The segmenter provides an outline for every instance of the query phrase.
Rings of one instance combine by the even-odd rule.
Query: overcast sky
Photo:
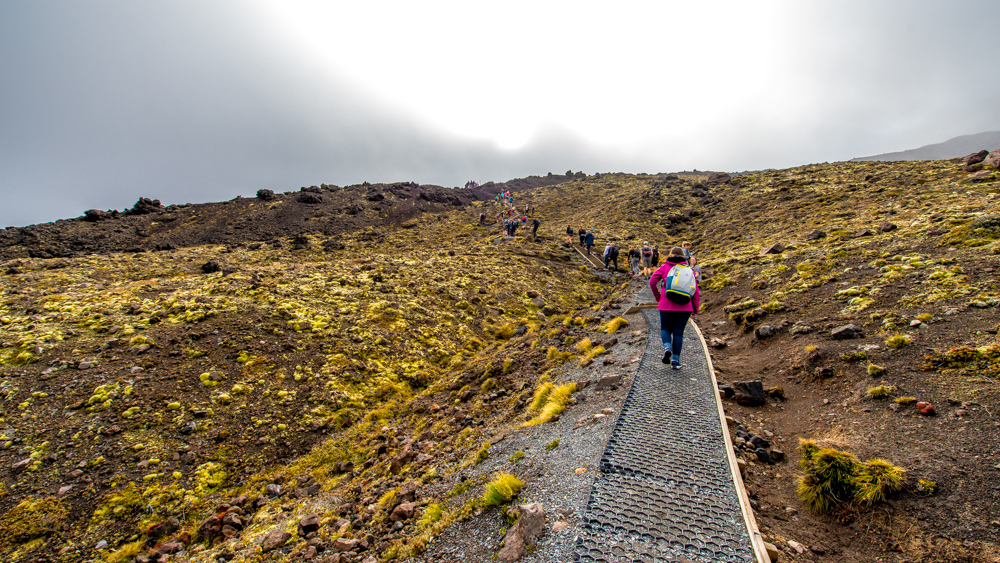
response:
[[[1000,47],[995,1],[769,1],[521,2],[222,0],[0,0],[0,227],[79,216],[86,208],[124,209],[145,195],[168,203],[221,201],[267,188],[280,192],[322,183],[413,181],[451,186],[553,172],[662,172],[689,169],[738,171],[837,160],[918,147],[960,135],[1000,129],[1000,77],[994,62]]]

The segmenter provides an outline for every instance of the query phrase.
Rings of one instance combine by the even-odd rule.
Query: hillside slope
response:
[[[941,160],[945,159],[958,158],[984,149],[992,151],[1000,148],[1000,131],[990,131],[976,134],[959,136],[943,142],[922,146],[918,148],[851,159],[851,162],[873,161]]]
[[[389,221],[375,213],[330,233],[298,228],[299,214],[285,218],[295,237],[269,231],[227,244],[208,244],[191,218],[158,251],[34,256],[22,239],[9,244],[0,272],[0,372],[3,486],[0,490],[0,553],[8,561],[127,561],[179,552],[184,560],[291,561],[313,550],[329,561],[338,545],[355,560],[400,558],[420,551],[452,522],[480,519],[483,476],[475,469],[498,436],[560,413],[576,416],[573,388],[559,379],[565,366],[586,366],[613,345],[608,324],[643,282],[587,269],[562,244],[566,225],[593,228],[600,249],[609,239],[627,245],[649,240],[663,250],[690,239],[706,269],[701,326],[718,347],[712,356],[725,382],[761,379],[766,387],[784,387],[762,407],[727,406],[746,429],[772,438],[789,460],[769,466],[741,446],[737,452],[750,462],[746,477],[764,534],[792,558],[805,560],[992,561],[1000,545],[999,500],[997,345],[1000,251],[1000,186],[996,173],[969,175],[954,161],[895,163],[836,163],[749,174],[718,184],[701,177],[605,174],[520,191],[515,204],[534,203],[543,221],[540,240],[506,239],[476,225],[480,212],[495,213],[492,203],[460,197]],[[904,492],[870,508],[845,503],[833,514],[812,514],[796,496],[798,438],[809,438],[867,459],[884,458],[909,470]],[[107,231],[105,220],[71,222],[77,241]],[[213,233],[235,232],[242,215],[213,214]],[[919,415],[906,396],[935,404],[937,417]],[[831,331],[851,323],[861,330],[853,339],[837,340]],[[151,231],[162,225],[165,208],[142,217]],[[885,384],[890,400],[870,399],[868,390]],[[261,201],[212,205],[246,211]],[[273,550],[261,550],[265,536],[279,542]],[[515,459],[495,464],[520,472]],[[927,496],[918,480],[937,483]],[[810,547],[800,555],[787,539]],[[392,517],[404,503],[411,516]]]

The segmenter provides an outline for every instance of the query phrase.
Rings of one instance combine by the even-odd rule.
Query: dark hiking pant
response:
[[[679,361],[683,342],[683,333],[688,320],[691,315],[691,311],[663,311],[659,311],[661,329],[660,332],[662,341],[665,349],[671,349],[673,358]]]

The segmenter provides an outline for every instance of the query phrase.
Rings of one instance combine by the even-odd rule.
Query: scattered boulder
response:
[[[275,194],[272,190],[268,189],[259,189],[256,193],[257,199],[264,201],[270,201],[276,198]]]
[[[733,384],[735,393],[735,401],[739,404],[745,406],[756,407],[763,406],[766,402],[766,395],[761,380],[753,380],[755,381],[737,382]]]
[[[545,528],[545,510],[539,502],[520,506],[517,521],[508,531],[504,540],[504,546],[498,554],[498,559],[502,561],[517,561],[535,547],[535,541]]]
[[[759,461],[763,463],[772,464],[774,463],[773,459],[769,455],[767,450],[763,448],[758,448],[754,451]]]
[[[301,518],[298,523],[299,535],[303,537],[310,533],[318,531],[320,524],[320,517],[314,513]]]
[[[848,324],[833,329],[831,332],[831,336],[836,340],[843,340],[863,337],[864,334],[861,328],[853,324]]]
[[[728,173],[721,172],[717,172],[712,174],[708,177],[708,181],[712,183],[723,184],[731,182],[732,178]]]
[[[965,165],[971,165],[979,163],[984,161],[990,153],[986,150],[982,150],[975,153],[970,154],[963,157],[963,161]]]
[[[412,502],[405,502],[396,507],[389,516],[389,521],[395,522],[408,520],[413,517],[416,508],[416,504]]]
[[[358,546],[361,540],[355,539],[351,539],[340,537],[335,540],[332,545],[332,550],[339,552],[354,551]]]
[[[819,230],[814,230],[809,232],[804,235],[804,239],[807,241],[817,240],[821,238],[824,238],[828,235],[823,231]]]
[[[989,165],[997,169],[1000,169],[1000,150],[997,150],[990,152],[983,162],[984,164]]]
[[[34,459],[30,458],[27,458],[20,461],[14,463],[11,467],[11,472],[14,474],[20,473],[32,465]]]
[[[96,209],[91,209],[84,212],[84,220],[90,222],[96,222],[112,218],[112,214],[108,212]]]
[[[214,514],[206,519],[199,527],[197,533],[197,537],[205,539],[212,539],[221,533],[223,524],[221,518]]]
[[[595,385],[595,390],[601,390],[616,389],[621,383],[622,379],[622,375],[609,375],[601,378]]]
[[[890,232],[896,230],[898,226],[890,222],[884,222],[879,226],[879,230],[884,233]]]
[[[143,215],[160,212],[165,209],[159,199],[152,199],[143,197],[138,200],[130,210],[126,211],[126,215]]]
[[[931,416],[936,414],[936,409],[931,403],[927,402],[917,402],[916,406],[921,415]]]
[[[283,546],[293,535],[278,528],[272,528],[265,536],[261,543],[262,552],[266,553]]]
[[[728,344],[726,340],[715,337],[711,337],[709,342],[709,346],[716,349],[720,349],[725,348]]]
[[[319,194],[311,192],[300,192],[300,193],[297,199],[300,202],[306,204],[318,204],[323,202],[323,197]]]
[[[718,386],[719,391],[723,393],[724,397],[727,399],[731,398],[735,395],[735,391],[732,386],[724,383],[719,383]]]
[[[764,249],[760,253],[760,255],[779,254],[785,250],[785,246],[781,243],[776,243]]]
[[[763,340],[772,336],[777,333],[777,329],[768,325],[763,325],[754,329],[754,335],[757,340]]]
[[[874,234],[870,229],[864,228],[855,233],[855,238],[857,238],[873,236]]]
[[[218,272],[222,270],[221,266],[217,262],[213,260],[206,263],[201,266],[202,273],[208,274]]]

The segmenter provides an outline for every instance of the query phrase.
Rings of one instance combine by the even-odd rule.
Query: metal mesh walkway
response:
[[[686,326],[681,370],[673,370],[661,363],[663,349],[659,336],[659,318],[657,309],[643,310],[648,328],[647,347],[600,464],[600,474],[593,485],[574,559],[581,563],[602,562],[757,563],[748,523],[742,512],[716,399],[716,391],[702,340],[691,323]]]

